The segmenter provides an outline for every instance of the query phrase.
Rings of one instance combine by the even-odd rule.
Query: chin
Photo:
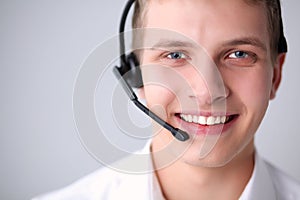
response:
[[[250,142],[235,148],[226,149],[222,148],[220,149],[216,146],[210,151],[205,154],[200,155],[202,154],[201,153],[198,149],[198,152],[193,149],[191,149],[187,150],[180,160],[186,164],[197,167],[212,168],[218,168],[225,167],[229,165],[236,163],[234,162],[239,162],[243,160],[247,159],[253,155],[254,151],[254,146],[253,141],[252,143],[250,139]]]
[[[186,164],[197,167],[214,168],[218,168],[226,166],[226,165],[232,161],[234,157],[233,156],[231,157],[222,158],[210,156],[204,157],[206,158],[199,158],[193,157],[192,159],[189,155],[189,157],[183,156],[181,160]]]

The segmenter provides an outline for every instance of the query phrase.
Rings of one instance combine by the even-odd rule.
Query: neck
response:
[[[235,199],[239,198],[248,182],[252,174],[254,166],[254,146],[253,141],[245,148],[244,152],[242,152],[227,164],[221,167],[205,167],[193,166],[179,160],[168,166],[162,169],[157,170],[156,173],[162,192],[166,199],[171,200],[175,199],[180,200],[188,199],[192,200],[211,199],[209,200],[218,199]],[[155,153],[156,146],[155,141],[153,141],[152,148]],[[153,156],[154,166],[156,166],[156,160]]]

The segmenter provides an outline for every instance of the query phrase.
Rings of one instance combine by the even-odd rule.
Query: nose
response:
[[[223,102],[229,95],[229,90],[226,85],[222,77],[222,75],[217,66],[210,58],[205,58],[207,59],[203,59],[199,62],[192,64],[189,70],[187,79],[189,80],[190,89],[187,89],[189,98],[196,99],[199,105],[210,105],[219,102]]]

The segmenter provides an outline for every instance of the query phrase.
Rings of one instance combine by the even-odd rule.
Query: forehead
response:
[[[144,26],[154,28],[166,29],[178,32],[203,45],[221,40],[230,40],[239,37],[255,37],[266,43],[269,43],[268,24],[266,12],[262,4],[247,3],[245,0],[151,0],[148,5],[145,23]]]

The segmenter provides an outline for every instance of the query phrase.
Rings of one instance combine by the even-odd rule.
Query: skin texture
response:
[[[169,123],[188,132],[193,139],[185,143],[175,140],[171,134],[165,130],[154,126],[155,136],[152,143],[152,148],[154,163],[158,169],[156,173],[166,199],[225,199],[238,199],[252,174],[254,163],[254,135],[263,118],[270,99],[274,98],[281,79],[281,71],[284,60],[286,54],[279,54],[273,63],[271,57],[270,40],[267,28],[267,20],[263,7],[256,5],[249,5],[240,0],[214,0],[166,1],[150,1],[145,28],[155,28],[171,30],[181,34],[186,37],[161,36],[159,40],[152,39],[148,44],[155,47],[142,51],[142,72],[145,86],[141,89],[140,94],[147,101],[147,106]],[[224,129],[217,126],[216,130],[203,127],[184,122],[178,117],[178,113],[201,115],[235,115],[234,120]],[[173,158],[178,159],[166,166],[164,161]],[[152,67],[159,64],[164,67]],[[152,84],[161,80],[161,84]],[[208,150],[203,149],[208,144]],[[158,152],[164,152],[163,157]]]

